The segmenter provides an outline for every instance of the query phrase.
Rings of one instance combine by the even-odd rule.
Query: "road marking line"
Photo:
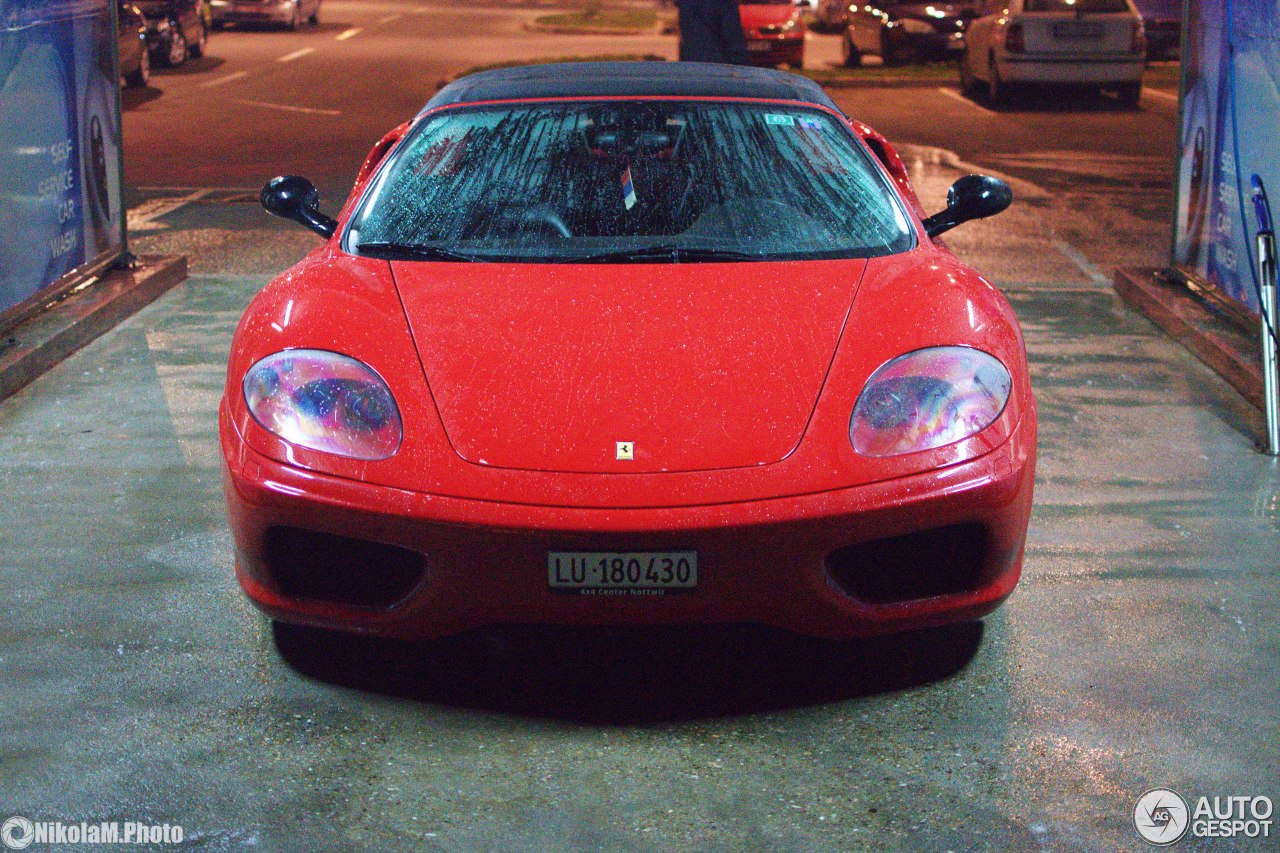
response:
[[[393,14],[378,20],[376,25],[384,25],[400,19],[404,15],[398,14]]]
[[[962,103],[971,108],[985,115],[992,117],[998,117],[1000,114],[979,105],[963,95],[949,88],[943,87],[939,87],[935,90],[944,95]]]
[[[1009,183],[1019,200],[1032,199],[1046,199],[1051,197],[1051,193],[1034,183],[988,167],[966,162],[955,152],[943,148],[907,143],[902,143],[897,146],[900,154],[905,162],[910,163],[913,170],[921,168],[926,164],[942,165],[966,173],[979,173],[999,178]]]
[[[1065,241],[1055,236],[1052,240],[1054,246],[1066,257],[1070,260],[1089,278],[1097,284],[1108,284],[1111,280],[1079,250]]]
[[[315,47],[307,47],[278,58],[276,61],[283,63],[293,61],[309,54],[315,51]]]
[[[299,113],[332,116],[342,115],[340,111],[326,109],[301,107],[254,100],[242,99],[237,99],[236,102],[242,104]]]
[[[351,38],[358,34],[362,31],[362,28],[352,28],[344,31],[335,37],[336,40],[343,41]]]
[[[211,88],[225,84],[244,77],[250,73],[246,70],[242,70],[201,84],[201,88]]]
[[[166,197],[150,199],[128,210],[126,227],[128,231],[147,231],[168,229],[168,225],[153,221],[209,194],[213,190],[207,189],[200,189],[180,197]]]
[[[1179,98],[1178,93],[1172,93],[1148,87],[1143,87],[1142,91],[1143,95],[1174,102],[1178,102]]]

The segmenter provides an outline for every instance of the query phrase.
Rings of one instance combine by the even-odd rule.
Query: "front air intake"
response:
[[[268,574],[280,592],[287,596],[372,608],[387,608],[404,599],[422,579],[425,573],[424,556],[418,552],[386,544],[290,527],[275,527],[268,531],[265,541]]]
[[[977,587],[990,547],[990,537],[985,527],[976,523],[964,523],[851,545],[831,552],[826,559],[827,571],[833,582],[846,594],[870,604],[886,604],[964,592]]]

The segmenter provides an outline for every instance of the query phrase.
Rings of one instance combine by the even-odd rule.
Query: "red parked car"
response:
[[[805,39],[805,28],[802,16],[802,9],[791,0],[747,0],[739,3],[739,15],[747,41],[747,46],[753,65],[764,67],[783,65],[798,69],[803,67]]]
[[[973,619],[997,607],[1018,581],[1031,503],[1037,419],[1018,321],[1000,292],[934,238],[960,222],[1002,211],[1012,196],[999,180],[972,175],[955,183],[946,210],[926,217],[892,145],[875,131],[844,116],[817,84],[779,71],[694,63],[609,63],[502,69],[466,77],[442,89],[420,114],[376,143],[337,217],[321,213],[315,188],[302,177],[279,177],[262,190],[263,205],[320,233],[325,241],[255,297],[235,333],[219,420],[237,575],[248,596],[275,620],[391,637],[431,638],[498,623],[622,624],[761,623],[824,637],[853,637]]]

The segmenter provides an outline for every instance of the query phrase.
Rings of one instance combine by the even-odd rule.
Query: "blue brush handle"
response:
[[[1251,178],[1252,188],[1252,198],[1259,232],[1273,233],[1271,212],[1264,185],[1260,175],[1254,173]]]

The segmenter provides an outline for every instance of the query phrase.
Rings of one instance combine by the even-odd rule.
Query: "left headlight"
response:
[[[245,374],[242,384],[244,398],[252,416],[263,428],[293,444],[354,459],[371,460],[387,459],[397,451],[404,433],[398,408],[388,386],[370,367],[348,356],[322,350],[298,349],[279,352],[261,359]]]
[[[969,347],[950,346],[923,349],[900,356],[882,365],[867,382],[856,402],[850,424],[850,439],[857,454],[873,457],[887,457],[935,448],[968,438],[989,426],[1001,415],[1011,392],[1011,376],[1003,364],[990,354]]]

